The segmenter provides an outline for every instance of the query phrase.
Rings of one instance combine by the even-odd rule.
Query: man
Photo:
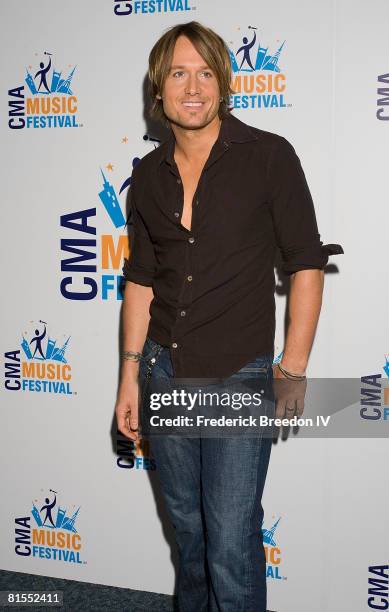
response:
[[[247,125],[229,113],[231,70],[228,48],[218,34],[196,22],[172,26],[155,44],[148,59],[152,113],[170,127],[170,137],[158,148],[145,156],[134,169],[131,187],[131,205],[134,231],[130,258],[122,268],[126,279],[123,307],[123,361],[116,410],[118,429],[131,440],[139,439],[138,420],[139,381],[187,377],[233,381],[237,375],[251,371],[265,380],[276,378],[303,380],[320,311],[325,267],[330,253],[342,253],[341,245],[323,245],[319,238],[313,204],[298,157],[289,142],[280,136]],[[170,438],[161,436],[150,441],[163,493],[175,531],[180,557],[178,600],[180,612],[202,611],[245,612],[266,610],[265,556],[261,538],[262,509],[261,502],[272,440],[260,438]],[[273,368],[275,320],[274,281],[274,259],[277,246],[282,250],[284,273],[291,275],[288,331],[281,365]],[[283,402],[288,412],[290,398]]]

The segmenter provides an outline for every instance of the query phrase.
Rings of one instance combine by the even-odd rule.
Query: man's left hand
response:
[[[273,367],[273,385],[276,408],[275,414],[276,418],[285,418],[289,419],[295,416],[300,417],[304,411],[304,402],[307,384],[307,380],[297,381],[287,378],[275,364]]]

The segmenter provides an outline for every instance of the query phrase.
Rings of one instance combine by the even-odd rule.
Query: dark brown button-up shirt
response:
[[[130,196],[133,228],[133,236],[129,259],[124,261],[123,274],[128,281],[153,288],[154,297],[150,305],[150,319],[148,333],[151,339],[169,348],[175,377],[228,377],[259,355],[265,353],[274,354],[275,317],[275,288],[274,265],[277,245],[281,251],[284,273],[290,274],[300,270],[325,267],[330,253],[344,253],[340,244],[325,245],[320,241],[314,207],[302,167],[292,145],[283,137],[248,125],[231,115],[222,120],[218,137],[203,168],[193,199],[191,229],[187,229],[180,223],[184,200],[183,184],[174,157],[175,140],[173,130],[165,142],[142,158],[133,171]]]

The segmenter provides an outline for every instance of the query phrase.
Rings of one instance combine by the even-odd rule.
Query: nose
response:
[[[194,73],[190,73],[186,84],[186,88],[185,92],[190,95],[194,95],[199,92],[199,86],[196,74]]]

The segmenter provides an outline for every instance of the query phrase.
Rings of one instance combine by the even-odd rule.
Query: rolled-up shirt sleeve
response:
[[[314,205],[302,166],[293,146],[284,137],[279,137],[279,141],[271,153],[267,172],[269,200],[276,241],[281,253],[283,261],[283,272],[288,275],[304,269],[323,269],[327,263],[330,255],[344,253],[342,246],[338,244],[324,244],[320,239]]]
[[[136,202],[136,192],[134,176],[134,171],[130,189],[130,219],[132,219],[132,227],[129,233],[130,247],[129,259],[125,258],[122,270],[125,279],[144,286],[152,286],[156,268],[156,261],[154,249],[149,233],[140,213],[137,209]]]

